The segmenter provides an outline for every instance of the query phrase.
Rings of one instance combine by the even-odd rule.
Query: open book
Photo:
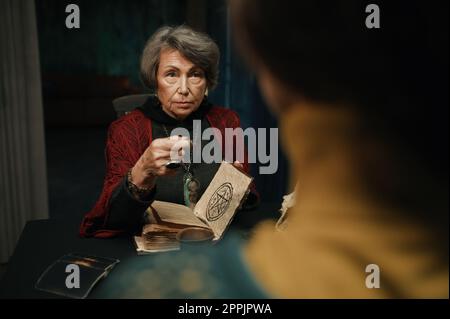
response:
[[[202,196],[193,209],[183,205],[173,203],[158,201],[154,201],[147,211],[148,222],[143,228],[141,236],[134,237],[134,239],[138,254],[175,250],[180,249],[180,244],[177,238],[177,234],[184,229],[193,227],[210,230],[213,234],[213,241],[217,241],[221,238],[241,204],[246,198],[252,178],[236,168],[231,164],[223,161],[214,177]]]

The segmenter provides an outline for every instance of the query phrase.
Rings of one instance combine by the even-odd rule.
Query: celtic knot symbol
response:
[[[217,189],[211,198],[208,203],[206,215],[208,221],[214,221],[220,218],[226,211],[229,205],[233,195],[233,188],[231,183],[224,183]]]

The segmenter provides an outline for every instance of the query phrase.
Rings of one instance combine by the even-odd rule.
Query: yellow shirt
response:
[[[259,226],[245,249],[245,257],[257,279],[266,290],[276,297],[292,298],[449,298],[448,259],[443,262],[435,246],[434,238],[429,230],[408,218],[406,213],[385,203],[381,197],[368,196],[361,177],[357,176],[350,153],[356,142],[352,138],[355,133],[351,131],[353,116],[343,111],[329,109],[299,108],[293,107],[281,116],[282,142],[292,165],[292,174],[298,181],[296,205],[289,212],[287,228],[283,231],[276,231],[273,223],[265,223]],[[379,288],[370,288],[365,284],[376,276],[372,269],[365,270],[371,263],[379,267]]]

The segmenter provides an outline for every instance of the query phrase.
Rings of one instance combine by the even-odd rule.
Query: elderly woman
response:
[[[195,203],[203,193],[217,171],[219,163],[197,163],[185,160],[177,170],[166,165],[172,158],[171,150],[175,147],[189,146],[190,142],[182,138],[169,137],[174,128],[185,128],[193,137],[193,120],[200,121],[202,129],[217,128],[224,137],[225,128],[237,128],[240,124],[238,115],[233,111],[213,105],[207,100],[207,92],[216,86],[218,77],[219,50],[216,44],[206,35],[195,31],[185,26],[163,27],[156,31],[146,44],[141,59],[141,76],[145,85],[155,92],[155,96],[149,99],[144,105],[112,123],[109,129],[106,150],[107,171],[102,192],[95,206],[83,219],[80,230],[81,236],[109,237],[124,233],[130,233],[138,230],[142,224],[144,213],[154,199],[189,205]],[[258,200],[253,185],[251,195],[247,197],[246,204],[253,205]],[[248,173],[249,167],[245,160],[243,164],[237,162],[233,164]],[[202,147],[216,137],[200,141]],[[225,141],[216,141],[223,146]]]

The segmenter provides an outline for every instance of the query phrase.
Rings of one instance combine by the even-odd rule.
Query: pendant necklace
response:
[[[192,149],[190,152],[190,161],[186,164],[182,160],[180,164],[184,171],[183,180],[183,194],[185,205],[193,209],[198,200],[200,188],[200,183],[191,170],[192,156]],[[167,136],[170,137],[170,135],[165,125],[162,124],[164,130]]]

